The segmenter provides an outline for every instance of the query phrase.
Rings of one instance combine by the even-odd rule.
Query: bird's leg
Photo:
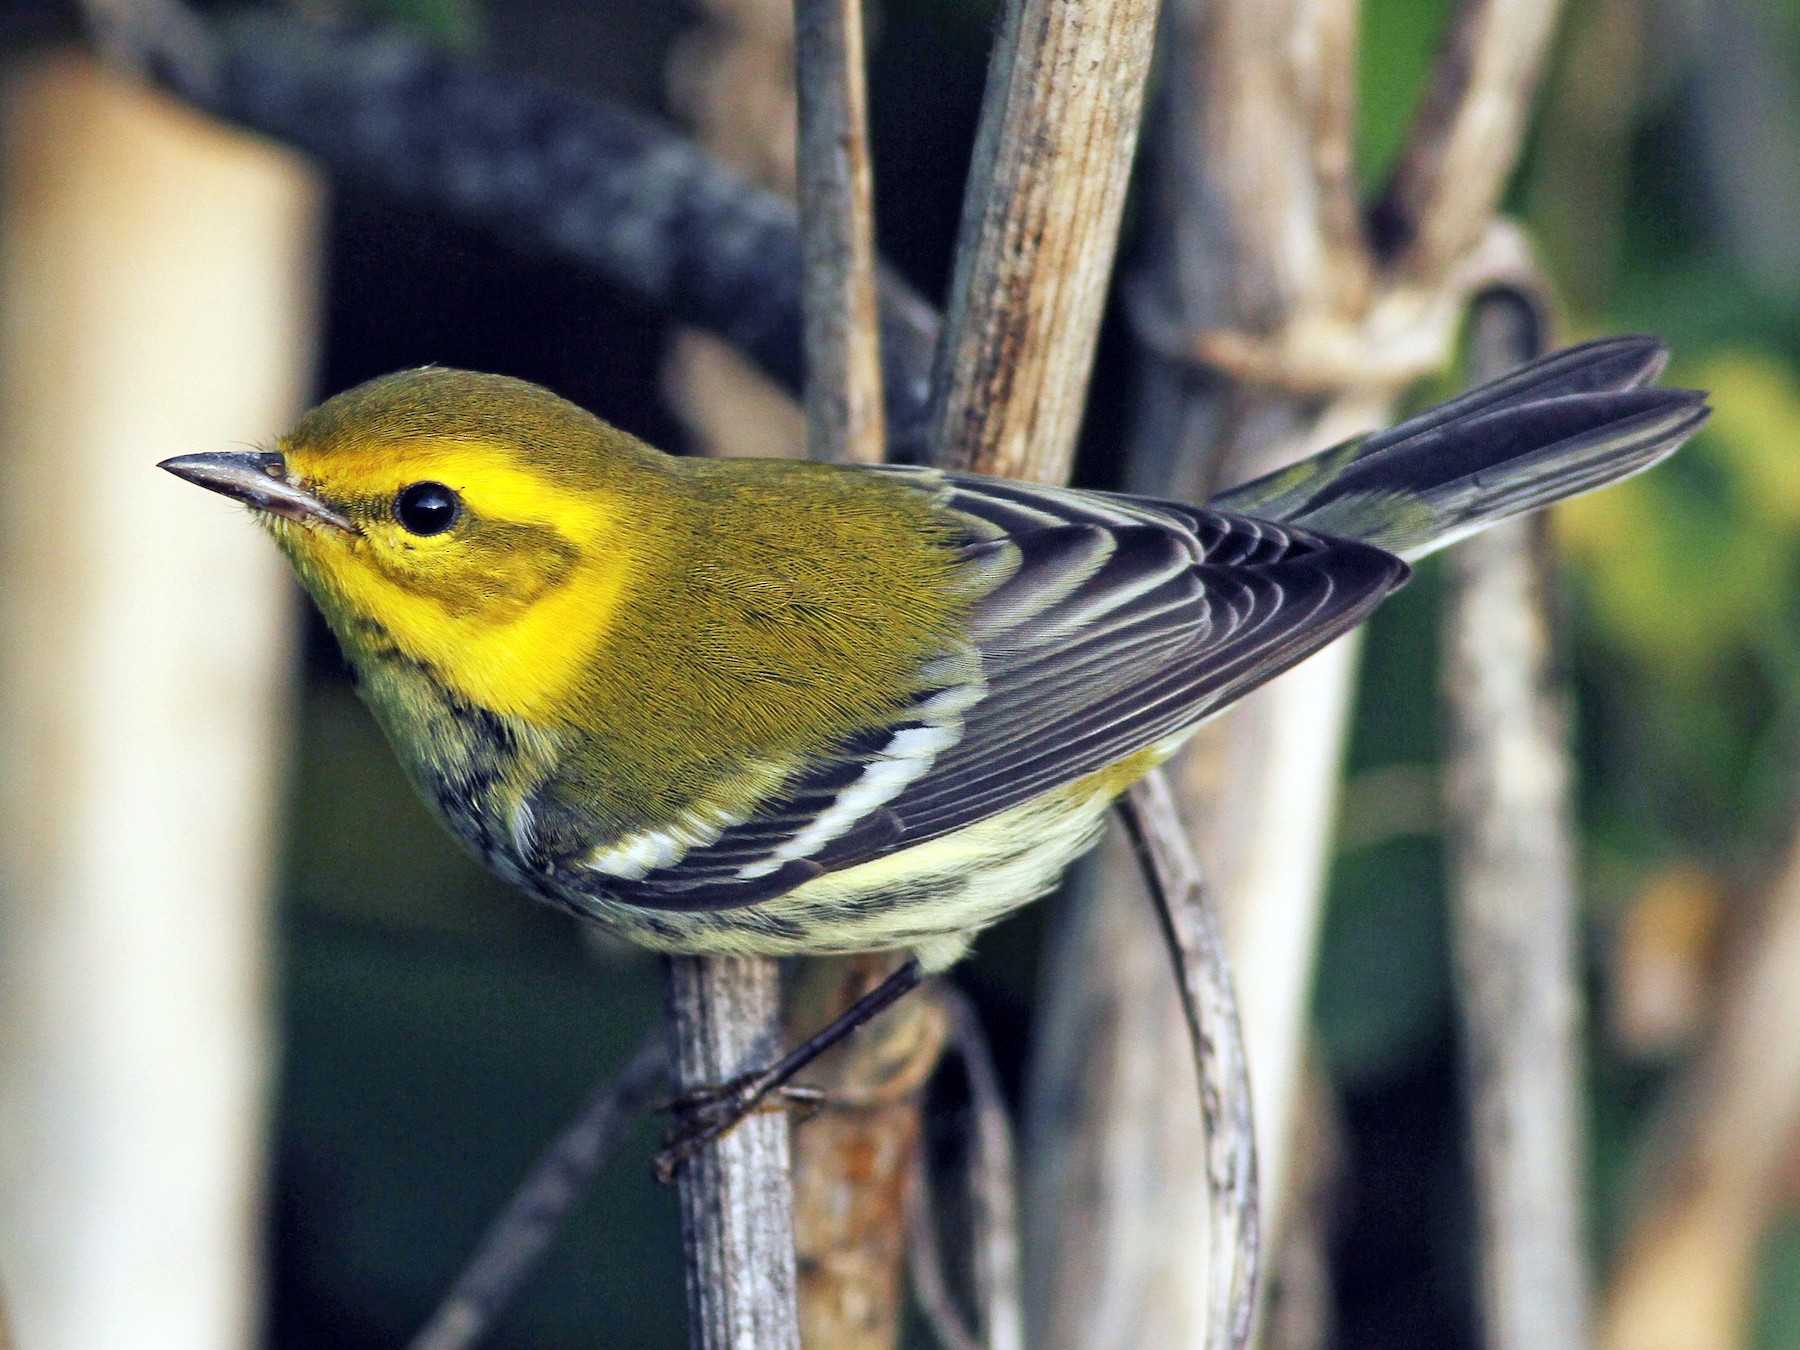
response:
[[[821,1091],[792,1085],[791,1080],[829,1050],[921,984],[924,977],[918,959],[912,957],[832,1021],[767,1068],[744,1074],[726,1083],[687,1090],[665,1104],[679,1119],[653,1163],[653,1172],[662,1184],[670,1184],[679,1165],[705,1145],[722,1137],[777,1094],[790,1103],[816,1107],[824,1101]]]

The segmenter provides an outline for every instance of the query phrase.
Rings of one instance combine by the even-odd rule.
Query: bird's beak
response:
[[[287,480],[285,459],[278,453],[231,452],[183,455],[163,461],[157,466],[183,479],[222,494],[258,510],[300,522],[315,521],[352,534],[360,533],[345,514]]]

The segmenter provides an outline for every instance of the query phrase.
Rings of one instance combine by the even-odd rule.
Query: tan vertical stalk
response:
[[[827,1091],[829,1107],[796,1134],[794,1175],[802,1342],[815,1350],[888,1350],[899,1342],[909,1202],[917,1166],[923,1089],[946,1041],[945,1017],[928,988],[890,1011],[822,1065],[817,1079]],[[798,117],[798,195],[802,239],[808,451],[812,458],[878,464],[886,458],[882,397],[861,0],[794,0]],[[804,1035],[842,1012],[895,968],[900,954],[873,954],[805,963],[789,1010],[791,1035]]]
[[[785,1111],[754,1112],[728,1134],[698,1151],[679,1169],[678,1183],[685,1257],[691,1350],[798,1350],[792,1200],[789,1178],[789,1122]],[[779,964],[770,957],[675,957],[667,960],[667,996],[677,1089],[684,1092],[722,1084],[774,1061],[782,1051]]]
[[[882,404],[863,29],[861,0],[795,0],[799,159],[799,208],[802,234],[808,452],[815,459],[880,464],[886,457]]]
[[[694,119],[706,144],[757,182],[800,196],[803,221],[810,407],[804,438],[813,457],[877,463],[886,456],[874,304],[874,261],[860,7],[838,3],[791,6],[787,0],[711,0],[706,24],[685,39],[673,69],[676,97]],[[792,1137],[792,1158],[800,1331],[806,1346],[892,1347],[899,1337],[906,1205],[919,1130],[919,1094],[944,1043],[944,1017],[927,992],[904,1001],[822,1062],[813,1077],[828,1087],[831,1106]],[[671,366],[676,403],[709,453],[791,456],[800,450],[799,420],[788,399],[717,340],[689,332],[679,339]],[[788,1004],[789,1039],[810,1035],[893,967],[888,955],[798,962]]]
[[[1136,316],[1148,349],[1133,456],[1133,486],[1196,499],[1387,419],[1400,390],[1448,360],[1464,302],[1483,281],[1518,268],[1523,249],[1492,213],[1513,161],[1554,0],[1505,5],[1470,0],[1460,8],[1382,223],[1390,241],[1366,238],[1352,173],[1355,0],[1174,0],[1167,15],[1167,74],[1148,273],[1134,289]],[[1027,1299],[1037,1346],[1205,1346],[1207,1312],[1195,1273],[1207,1259],[1205,1154],[1192,1117],[1194,1077],[1175,999],[1141,983],[1160,935],[1139,911],[1131,860],[1116,847],[1102,857],[1088,910],[1075,914],[1052,954],[1051,1017],[1075,1034],[1042,1037],[1033,1076],[1027,1224],[1041,1242]],[[1245,700],[1205,730],[1171,772],[1221,910],[1243,1007],[1269,1232],[1279,1245],[1293,1116],[1354,645],[1342,641]],[[1092,1234],[1137,1235],[1097,1245]]]
[[[1542,518],[1503,523],[1450,551],[1443,678],[1449,725],[1446,765],[1454,942],[1478,1213],[1484,1344],[1494,1350],[1531,1350],[1550,1345],[1578,1350],[1590,1343],[1588,1277],[1581,1191],[1584,1172],[1581,1023],[1566,714],[1555,676],[1545,522]],[[1477,305],[1472,326],[1472,374],[1492,379],[1539,353],[1542,323],[1531,305],[1494,297]]]
[[[933,454],[945,466],[1054,483],[1068,480],[1140,122],[1157,10],[1148,0],[1060,3],[1055,0],[1010,0],[994,51],[966,196],[951,299],[934,387]],[[1155,987],[1169,989],[1167,956],[1157,951]],[[1192,1076],[1184,1106],[1190,1121],[1196,1118]],[[1145,903],[1141,916],[1154,933],[1152,909]]]
[[[784,1113],[764,1111],[685,1164],[680,1175],[686,1251],[690,1346],[706,1350],[798,1347],[799,1333],[789,1120]],[[688,36],[671,69],[673,96],[700,126],[703,140],[756,181],[793,189],[791,30],[787,0],[720,0],[708,7],[709,22]],[[670,1004],[676,1039],[678,1088],[718,1082],[775,1059],[783,1043],[778,965],[769,959],[710,960],[676,957],[671,963]],[[801,441],[791,402],[716,340],[687,332],[679,337],[669,365],[672,397],[704,448],[714,453],[792,455]]]
[[[935,384],[934,452],[939,464],[1010,478],[1061,483],[1069,476],[1140,123],[1156,15],[1153,0],[1014,0],[1007,4],[991,64],[963,214],[953,285]]]
[[[163,102],[78,57],[50,57],[14,70],[7,87],[0,175],[0,1258],[20,1342],[39,1350],[132,1346],[210,1350],[251,1345],[258,1325],[258,1223],[268,1045],[265,968],[276,775],[289,720],[290,610],[279,560],[255,527],[155,471],[159,458],[252,442],[293,420],[309,381],[318,195],[312,179],[287,157]]]

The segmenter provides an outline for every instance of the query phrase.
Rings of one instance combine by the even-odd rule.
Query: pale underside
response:
[[[668,911],[583,896],[580,911],[621,936],[655,950],[706,954],[819,955],[883,949],[911,949],[929,973],[944,969],[958,961],[979,931],[1055,888],[1067,867],[1093,846],[1126,775],[1101,772],[937,839],[820,877],[774,899],[737,908],[694,911]],[[1145,771],[1171,756],[1191,733],[1191,728],[1140,756],[1133,767]]]

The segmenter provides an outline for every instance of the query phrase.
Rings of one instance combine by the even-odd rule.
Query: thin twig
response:
[[[785,1111],[757,1112],[681,1165],[678,1179],[684,1245],[691,1350],[798,1350],[792,1200],[789,1178],[789,1121]],[[771,1063],[780,1052],[781,1029],[778,965],[766,957],[670,957],[667,962],[668,1007],[679,1093],[715,1087]]]
[[[435,1313],[411,1343],[411,1350],[466,1350],[480,1343],[509,1305],[598,1171],[636,1117],[668,1075],[666,1036],[659,1030],[638,1050],[618,1077],[594,1093],[533,1167],[494,1222]]]
[[[1261,1232],[1256,1137],[1248,1067],[1228,960],[1218,920],[1166,778],[1155,772],[1133,787],[1120,809],[1147,878],[1174,957],[1198,1077],[1205,1134],[1211,1240],[1208,1276],[1208,1332],[1205,1344],[1215,1350],[1241,1350],[1248,1342],[1256,1310]]]
[[[1580,1006],[1565,714],[1554,674],[1542,521],[1504,524],[1458,546],[1450,555],[1444,681],[1450,724],[1446,772],[1454,937],[1478,1203],[1485,1345],[1497,1350],[1586,1346],[1590,1335],[1582,1197]],[[1543,333],[1536,300],[1494,297],[1476,306],[1471,378],[1489,380],[1541,352]]]
[[[814,459],[880,463],[886,456],[877,312],[861,0],[795,0],[795,33],[799,96],[799,203],[803,256],[808,451]]]

